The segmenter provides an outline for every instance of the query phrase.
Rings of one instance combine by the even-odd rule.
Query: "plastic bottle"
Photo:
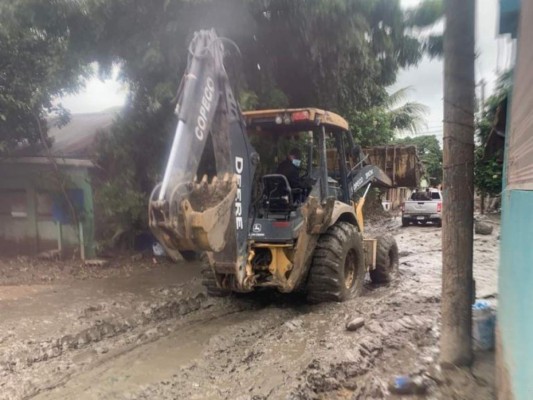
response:
[[[403,395],[423,394],[427,392],[427,387],[424,383],[422,379],[418,377],[414,378],[404,375],[394,377],[393,382],[389,385],[389,389],[391,393]]]
[[[495,315],[489,303],[482,300],[477,300],[472,307],[472,334],[474,346],[475,349],[484,351],[493,349],[494,347]]]

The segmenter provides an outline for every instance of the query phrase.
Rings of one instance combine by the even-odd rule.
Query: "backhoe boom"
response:
[[[233,95],[223,63],[224,51],[223,41],[212,31],[197,31],[189,47],[189,62],[180,87],[176,110],[178,122],[163,180],[152,192],[149,205],[149,220],[150,228],[172,258],[179,259],[179,253],[185,251],[208,252],[217,264],[224,266],[228,273],[243,274],[246,263],[247,245],[253,174],[258,157],[248,140],[241,111]]]

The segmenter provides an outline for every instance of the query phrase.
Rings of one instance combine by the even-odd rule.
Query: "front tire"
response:
[[[377,238],[376,268],[370,271],[370,276],[373,283],[388,283],[397,275],[399,264],[399,253],[397,244],[395,238],[391,235],[385,235]]]
[[[327,232],[320,236],[314,252],[307,285],[307,300],[314,303],[333,301],[341,302],[360,294],[363,284],[365,273],[364,255],[362,238],[354,225],[344,222],[339,222],[329,228]]]
[[[402,227],[408,227],[410,223],[408,219],[404,218],[402,218]]]

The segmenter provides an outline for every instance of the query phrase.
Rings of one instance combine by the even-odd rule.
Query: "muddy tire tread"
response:
[[[399,253],[397,244],[393,235],[385,235],[377,238],[378,242],[376,256],[376,268],[370,271],[370,276],[373,283],[388,283],[397,275],[399,263]],[[392,250],[392,261],[391,263],[390,254]]]
[[[344,258],[350,248],[348,243],[353,242],[353,247],[356,251],[358,255],[358,261],[362,261],[362,242],[356,227],[346,222],[340,222],[330,227],[327,232],[320,237],[314,253],[307,286],[307,300],[314,303],[330,301],[343,301],[360,291],[364,277],[364,262],[361,262],[358,275],[356,276],[353,290],[346,289],[344,285]]]

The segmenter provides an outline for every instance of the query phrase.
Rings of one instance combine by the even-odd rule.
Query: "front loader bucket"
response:
[[[220,252],[225,248],[228,230],[235,229],[232,217],[233,205],[237,189],[236,180],[227,175],[222,179],[214,178],[209,184],[206,176],[201,182],[193,182],[177,187],[168,200],[158,201],[160,185],[152,192],[149,208],[149,223],[153,233],[165,248],[172,258],[177,259],[178,250],[182,251],[186,250]]]

